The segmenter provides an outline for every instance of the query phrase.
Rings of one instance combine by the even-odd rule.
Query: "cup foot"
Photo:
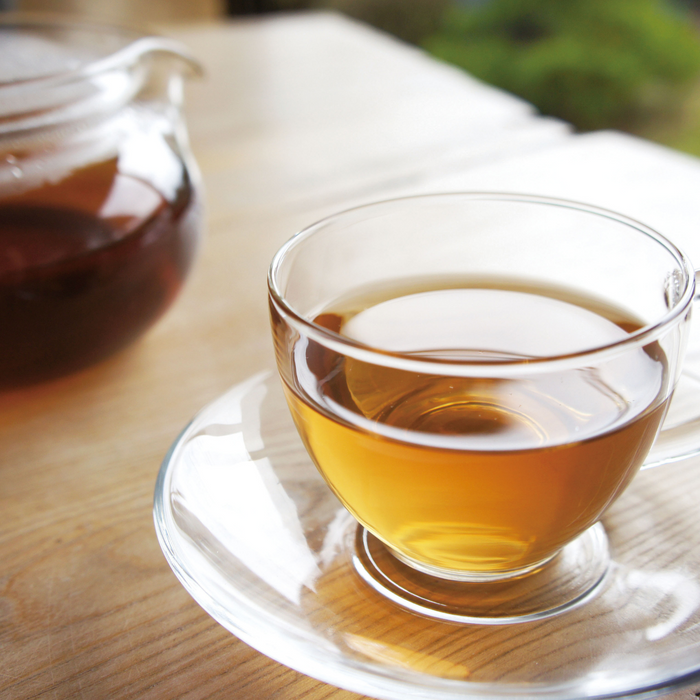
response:
[[[504,579],[477,581],[452,580],[421,571],[400,560],[377,538],[362,527],[358,526],[355,539],[354,567],[364,581],[382,595],[404,608],[429,617],[445,621],[480,624],[509,624],[538,620],[554,616],[582,605],[592,598],[601,587],[609,568],[610,558],[607,537],[601,524],[597,523],[565,547],[551,559],[534,569]]]

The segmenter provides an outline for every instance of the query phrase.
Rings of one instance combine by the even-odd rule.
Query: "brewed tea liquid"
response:
[[[598,519],[640,467],[664,417],[667,401],[665,358],[657,344],[629,351],[621,358],[597,366],[510,379],[468,378],[416,373],[370,364],[340,355],[304,338],[293,349],[295,385],[286,387],[287,398],[306,446],[328,483],[360,522],[406,557],[439,569],[492,574],[524,568],[546,559]],[[612,309],[561,290],[518,289],[517,285],[488,286],[361,294],[317,315],[316,323],[373,347],[420,356],[496,362],[566,354],[624,339],[641,324]]]
[[[180,287],[190,264],[197,235],[197,205],[190,182],[182,181],[174,197],[166,198],[152,184],[120,172],[115,158],[73,172],[63,180],[0,201],[0,380],[0,387],[23,385],[63,374],[100,360],[133,340],[165,310]]]

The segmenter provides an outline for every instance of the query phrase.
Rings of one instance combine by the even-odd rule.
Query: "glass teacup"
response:
[[[367,205],[323,220],[296,235],[275,255],[269,277],[271,312],[278,367],[292,415],[309,454],[335,494],[359,522],[357,568],[381,592],[424,613],[488,619],[488,609],[474,600],[486,600],[495,590],[514,601],[508,620],[548,615],[582,602],[606,576],[607,543],[598,521],[642,466],[665,416],[680,370],[694,293],[695,271],[683,253],[660,234],[626,217],[586,205],[525,195],[471,193],[422,196]],[[519,606],[523,590],[548,590],[534,605]]]

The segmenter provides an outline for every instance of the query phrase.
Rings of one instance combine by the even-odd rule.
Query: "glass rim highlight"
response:
[[[58,13],[25,11],[10,11],[0,17],[0,30],[66,30],[78,31],[97,36],[101,35],[122,38],[124,45],[95,58],[73,69],[60,69],[55,72],[38,76],[0,82],[0,94],[4,99],[9,93],[21,90],[39,90],[79,82],[121,68],[133,65],[145,55],[151,53],[164,53],[177,57],[196,75],[201,76],[204,71],[201,65],[183,44],[178,41],[149,32],[145,29],[96,19],[74,17],[67,17]]]
[[[658,339],[687,312],[695,297],[695,271],[685,253],[665,236],[654,229],[632,218],[607,209],[575,201],[536,195],[502,192],[448,192],[423,194],[382,200],[347,209],[323,218],[299,231],[278,250],[271,263],[268,273],[268,287],[270,298],[277,311],[296,331],[329,349],[367,363],[425,374],[473,377],[502,377],[538,374],[601,362],[636,347],[641,347]],[[325,227],[351,214],[408,202],[445,200],[486,201],[499,201],[564,208],[608,219],[632,229],[652,239],[674,257],[683,273],[685,286],[675,304],[660,318],[631,333],[628,337],[615,342],[568,354],[519,359],[489,360],[438,358],[419,358],[414,355],[373,347],[341,335],[315,323],[296,311],[286,299],[280,287],[278,278],[287,256],[309,238],[322,232]]]

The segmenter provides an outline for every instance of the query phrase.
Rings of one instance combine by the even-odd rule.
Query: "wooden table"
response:
[[[334,210],[396,194],[446,189],[519,189],[589,200],[642,218],[700,250],[700,164],[694,160],[614,133],[575,137],[564,123],[538,117],[526,103],[485,86],[371,30],[333,15],[303,15],[196,27],[170,32],[186,42],[207,68],[207,79],[189,86],[187,112],[192,143],[208,195],[208,237],[194,274],[173,309],[142,341],[113,359],[72,377],[0,398],[0,698],[198,698],[346,700],[360,696],[322,684],[273,662],[230,635],[193,602],[171,573],[159,549],[152,522],[153,487],[161,459],[183,426],[198,409],[232,385],[273,364],[266,308],[266,269],[275,249],[300,227]],[[675,693],[676,698],[695,698],[691,690]]]

